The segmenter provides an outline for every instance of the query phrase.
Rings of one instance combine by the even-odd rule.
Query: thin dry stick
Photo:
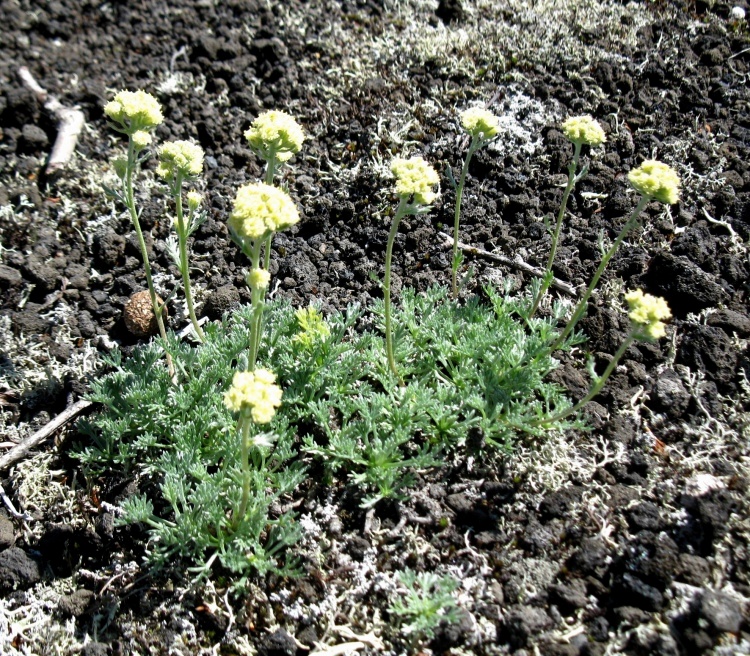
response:
[[[17,72],[23,84],[35,94],[39,102],[43,103],[45,108],[57,121],[58,133],[46,166],[46,173],[51,174],[62,168],[70,159],[75,149],[78,137],[82,130],[85,122],[84,114],[78,109],[63,106],[55,96],[50,96],[46,90],[38,84],[27,67],[23,66]]]
[[[545,271],[534,267],[526,263],[519,259],[513,259],[472,246],[459,241],[458,248],[467,253],[483,257],[541,278],[545,275]],[[563,292],[572,296],[576,296],[576,289],[572,286],[555,278],[552,281],[551,286]],[[445,240],[446,246],[452,247],[453,243],[453,239],[450,235],[441,232],[437,234]]]
[[[79,400],[60,414],[39,430],[30,436],[25,438],[0,458],[0,471],[3,471],[14,463],[23,458],[34,448],[40,444],[57,430],[70,421],[76,418],[92,405],[92,402],[87,400]]]

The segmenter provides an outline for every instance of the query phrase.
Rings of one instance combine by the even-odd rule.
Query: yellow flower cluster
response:
[[[665,326],[663,322],[671,318],[671,312],[666,302],[663,298],[645,294],[641,289],[627,293],[624,297],[629,306],[629,317],[632,322],[637,325],[643,335],[649,339],[656,340],[662,337],[666,334]]]
[[[224,405],[231,411],[241,411],[249,409],[254,422],[258,424],[267,424],[273,419],[277,408],[281,405],[282,391],[280,387],[275,384],[276,375],[266,369],[257,369],[253,371],[235,373],[231,386],[224,396]]]
[[[568,118],[561,126],[564,134],[568,139],[574,143],[585,144],[596,146],[600,145],[606,141],[606,136],[600,124],[589,115],[584,115],[575,117]]]
[[[313,344],[324,341],[330,336],[331,332],[329,327],[319,310],[313,306],[308,306],[310,307],[298,309],[295,314],[300,330],[298,334],[294,336],[293,341],[301,345],[306,348],[310,348]]]
[[[488,140],[493,138],[499,133],[500,127],[500,118],[489,111],[480,107],[474,107],[466,110],[461,114],[461,123],[465,130],[473,137],[481,136]]]
[[[132,139],[134,144],[138,150],[142,150],[152,143],[152,136],[147,132],[143,130],[138,130],[132,135]]]
[[[239,237],[245,239],[257,239],[269,233],[281,230],[297,223],[300,217],[297,209],[294,203],[287,193],[275,187],[262,183],[253,183],[242,186],[238,191],[235,199],[233,211],[228,221],[229,227]]]
[[[132,92],[123,90],[117,93],[112,101],[108,102],[104,108],[105,114],[112,120],[121,124],[128,129],[128,133],[132,134],[138,131],[151,129],[162,123],[163,117],[160,104],[156,98],[147,92],[139,91]]]
[[[166,143],[158,149],[160,162],[156,170],[157,175],[166,179],[174,178],[176,174],[186,177],[194,177],[200,175],[203,169],[204,151],[200,146],[189,141],[180,140]]]
[[[254,268],[246,275],[246,283],[253,289],[267,289],[270,283],[270,274],[267,270],[259,268]]]
[[[283,111],[274,110],[263,113],[254,120],[251,126],[244,134],[251,148],[261,157],[267,161],[272,155],[279,161],[283,162],[289,160],[292,156],[300,151],[304,138],[304,134],[300,126],[293,117]]]
[[[645,196],[653,198],[666,204],[674,204],[678,202],[680,191],[680,180],[676,172],[669,166],[656,160],[646,160],[638,167],[630,171],[628,178],[634,189]]]
[[[190,190],[186,195],[187,199],[188,207],[190,211],[194,211],[198,209],[202,202],[203,198],[201,194],[194,190]]]
[[[396,192],[402,198],[408,198],[413,196],[415,204],[428,205],[432,203],[438,194],[431,189],[439,183],[439,177],[436,171],[421,157],[414,157],[409,159],[395,158],[391,164],[391,170],[396,178]]]

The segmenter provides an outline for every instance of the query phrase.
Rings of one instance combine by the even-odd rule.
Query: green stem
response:
[[[458,296],[457,276],[459,263],[458,247],[459,235],[459,228],[462,200],[467,175],[470,161],[473,155],[482,143],[481,137],[475,136],[472,139],[464,161],[460,175],[459,182],[456,189],[456,202],[454,216],[453,244],[451,265],[452,269],[451,281],[452,296],[455,301]]]
[[[598,268],[587,289],[584,295],[578,304],[570,320],[562,333],[551,346],[551,351],[558,349],[572,331],[577,323],[586,311],[588,301],[604,270],[624,239],[628,232],[636,225],[639,214],[651,199],[651,197],[646,195],[642,195],[636,207],[631,214],[628,220],[608,251],[603,257]]]
[[[408,198],[401,197],[400,201],[393,219],[391,228],[387,244],[385,262],[385,273],[383,286],[385,315],[385,331],[386,351],[389,368],[399,381],[401,380],[395,362],[393,342],[392,327],[391,286],[391,267],[393,246],[400,222],[406,213]]]
[[[528,425],[533,427],[557,422],[576,412],[584,406],[596,396],[602,389],[617,365],[619,361],[635,339],[635,335],[631,332],[621,345],[603,373],[592,386],[587,395],[574,405],[552,416],[531,421]]]
[[[185,223],[182,200],[182,176],[178,173],[174,183],[173,194],[176,205],[177,227],[180,255],[180,265],[189,316],[197,336],[202,343],[205,343],[206,339],[195,314],[194,306],[189,275],[189,267],[187,247],[187,239],[188,227]]]
[[[163,319],[163,304],[159,304],[153,282],[152,273],[146,245],[140,224],[135,202],[133,186],[133,177],[136,166],[136,152],[132,137],[129,135],[126,176],[125,181],[125,199],[138,240],[142,255],[147,284],[160,335],[165,347],[166,358],[170,377],[174,377],[174,367],[171,356],[166,350],[167,337]]]
[[[251,286],[251,303],[253,310],[251,321],[251,333],[250,356],[248,367],[248,371],[254,371],[259,351],[262,328],[262,316],[265,298],[265,288],[258,288]],[[260,268],[260,250],[264,240],[258,239],[252,243],[251,258],[251,265],[252,269],[256,269]]]
[[[243,480],[242,481],[242,495],[240,505],[232,523],[232,529],[236,530],[245,516],[249,500],[250,481],[249,462],[249,452],[250,430],[252,422],[249,416],[246,416],[244,409],[239,416],[237,429],[241,437],[241,464]]]
[[[269,185],[273,185],[273,181],[275,176],[277,162],[275,152],[272,152],[267,162],[264,182]],[[265,239],[264,250],[264,270],[269,271],[271,252],[271,246],[273,233],[269,233]]]
[[[576,176],[582,144],[581,142],[574,142],[575,149],[573,159],[569,166],[568,181],[564,192],[553,235],[551,248],[541,285],[535,299],[528,317],[531,320],[552,281],[551,272],[558,245],[562,222],[564,217],[569,197],[575,185],[580,178]]]

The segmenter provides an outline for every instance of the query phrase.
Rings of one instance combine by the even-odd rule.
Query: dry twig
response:
[[[545,272],[524,262],[519,258],[513,259],[475,247],[469,245],[459,241],[457,246],[464,252],[483,257],[538,277],[543,277]],[[553,277],[551,285],[552,287],[572,296],[576,296],[576,291],[574,287]],[[445,245],[452,248],[453,242],[452,237],[445,233],[440,232],[438,235],[445,239]]]
[[[58,133],[46,166],[46,173],[51,174],[62,168],[70,159],[75,149],[78,137],[83,128],[85,121],[83,112],[76,108],[64,107],[56,97],[50,95],[34,78],[27,67],[23,66],[17,70],[23,84],[35,94],[39,102],[43,103],[45,108],[57,121]]]
[[[79,400],[56,417],[46,425],[30,436],[24,439],[15,446],[0,458],[0,471],[3,471],[10,466],[27,455],[31,450],[40,444],[47,438],[64,425],[70,421],[76,418],[92,405],[92,402],[87,400]]]

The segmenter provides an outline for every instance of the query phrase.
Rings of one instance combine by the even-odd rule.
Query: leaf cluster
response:
[[[234,419],[221,400],[249,343],[248,321],[240,313],[222,325],[208,326],[206,343],[195,348],[171,335],[167,344],[176,369],[177,385],[173,383],[163,363],[162,347],[156,344],[137,349],[125,363],[116,352],[109,362],[114,371],[93,383],[90,399],[103,405],[100,413],[79,425],[79,430],[89,441],[77,454],[89,478],[113,475],[136,481],[139,493],[122,504],[121,523],[143,523],[150,528],[150,562],[159,565],[181,557],[201,564],[217,557],[225,568],[243,576],[251,571],[288,571],[290,564],[283,558],[283,547],[299,538],[291,513],[273,514],[270,509],[281,496],[290,493],[304,478],[304,468],[296,457],[294,429],[281,416],[269,428],[279,437],[269,458],[255,451],[251,481],[251,505],[244,521],[233,528],[230,511],[239,505],[242,483],[239,442]]]
[[[240,443],[234,419],[221,401],[235,371],[246,369],[253,307],[242,308],[223,322],[206,327],[206,343],[194,346],[170,336],[167,346],[175,367],[177,384],[170,379],[158,344],[137,349],[125,363],[116,353],[110,360],[113,372],[94,382],[91,400],[102,403],[102,411],[79,427],[90,442],[77,454],[90,477],[114,475],[137,481],[139,493],[123,505],[123,522],[141,522],[150,528],[150,559],[159,564],[179,556],[203,564],[218,558],[224,567],[245,577],[250,571],[288,571],[283,547],[297,540],[292,515],[271,509],[305,479],[305,461],[317,457],[330,480],[342,474],[362,490],[364,507],[406,495],[418,471],[438,466],[470,441],[509,450],[520,431],[542,431],[524,426],[527,421],[568,405],[559,387],[544,380],[557,363],[548,352],[554,336],[553,320],[523,319],[529,303],[488,288],[485,299],[474,298],[460,306],[449,299],[446,289],[434,288],[422,293],[406,290],[394,315],[396,355],[404,380],[399,385],[387,367],[383,336],[383,303],[374,308],[374,330],[355,330],[362,313],[354,306],[323,319],[318,310],[296,311],[280,301],[267,306],[258,365],[275,372],[284,394],[282,406],[268,429],[279,438],[268,454],[260,447],[252,449],[251,510],[235,530],[231,519],[241,495]]]
[[[458,581],[449,576],[440,577],[430,572],[415,573],[413,570],[407,569],[399,573],[399,579],[404,588],[404,593],[390,603],[389,611],[400,619],[401,629],[404,633],[413,635],[416,639],[433,638],[438,627],[442,622],[455,623],[459,621],[459,612],[453,593],[458,587]]]

